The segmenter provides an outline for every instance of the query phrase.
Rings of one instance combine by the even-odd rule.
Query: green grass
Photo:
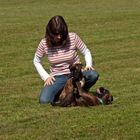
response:
[[[69,0],[71,1],[62,0],[58,1],[54,0],[0,0],[0,140],[85,140],[138,140],[140,136],[140,84],[140,4],[139,0]],[[69,26],[69,31],[74,31],[84,40],[93,55],[96,69],[100,74],[100,78],[94,87],[90,88],[93,92],[98,86],[104,86],[111,90],[114,97],[114,101],[112,105],[86,108],[78,107],[63,108],[55,107],[55,108],[50,105],[40,105],[38,102],[39,93],[43,85],[33,65],[32,61],[37,47],[40,40],[44,37],[45,27],[49,19],[55,15],[63,15]],[[43,64],[48,70],[48,64],[46,59],[44,59]],[[80,56],[83,62],[84,64],[84,58]]]

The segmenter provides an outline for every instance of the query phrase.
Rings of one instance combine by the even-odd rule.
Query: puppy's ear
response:
[[[78,63],[74,64],[70,64],[69,67],[70,70],[78,69],[82,69],[83,65],[84,64]]]
[[[104,87],[100,87],[99,89],[101,93],[103,93],[105,89]]]
[[[103,94],[105,89],[104,87],[98,87],[100,88],[96,89],[96,93],[101,94]]]
[[[76,69],[80,71],[82,69],[83,65],[80,63],[76,63],[78,64],[75,64]]]
[[[75,64],[70,64],[69,67],[70,70],[73,70],[75,66]]]
[[[101,93],[106,94],[110,94],[110,91],[107,89],[103,87],[100,87],[99,89]]]

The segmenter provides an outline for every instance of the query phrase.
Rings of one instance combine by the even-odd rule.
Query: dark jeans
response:
[[[60,75],[58,76],[54,76],[55,78],[55,80],[54,84],[50,85],[47,85],[42,89],[39,100],[40,103],[49,103],[54,101],[55,97],[58,92],[58,91],[62,89],[66,83],[68,79],[68,76],[64,75]],[[83,71],[83,74],[85,78],[85,84],[83,88],[87,90],[93,86],[96,82],[98,79],[99,75],[97,71],[93,70],[86,70],[88,71]]]

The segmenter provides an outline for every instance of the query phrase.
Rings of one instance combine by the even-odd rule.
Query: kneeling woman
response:
[[[70,73],[69,66],[70,64],[79,63],[80,63],[80,59],[76,51],[80,51],[84,56],[86,64],[86,66],[83,72],[83,74],[85,78],[85,84],[83,88],[87,90],[95,84],[98,79],[99,76],[97,71],[96,71],[92,65],[92,57],[90,52],[86,45],[84,43],[76,33],[72,32],[68,32],[68,28],[66,23],[62,16],[55,16],[51,18],[46,27],[46,31],[45,36],[41,41],[38,46],[37,50],[36,50],[33,62],[35,66],[37,71],[44,82],[44,86],[40,94],[39,102],[42,103],[48,103],[53,102],[58,91],[62,89],[68,79],[68,74]],[[47,56],[49,64],[50,64],[50,73],[47,72],[43,67],[41,63],[41,59],[45,56]]]

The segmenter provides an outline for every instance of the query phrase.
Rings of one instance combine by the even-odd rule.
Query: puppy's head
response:
[[[83,76],[81,69],[82,71],[82,66],[84,65],[77,63],[79,64],[72,64],[69,66],[70,72],[70,77],[74,77],[73,78],[75,82],[82,80]]]
[[[97,89],[96,92],[96,96],[102,100],[104,104],[111,104],[113,100],[113,97],[109,90],[105,89],[107,88],[101,87]]]

